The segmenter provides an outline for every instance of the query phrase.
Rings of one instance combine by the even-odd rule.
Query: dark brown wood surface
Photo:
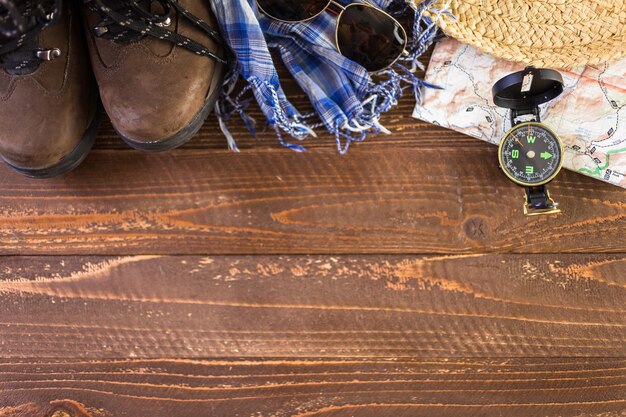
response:
[[[83,166],[65,178],[39,182],[10,175],[8,168],[0,168],[0,192],[3,196],[0,217],[0,251],[4,254],[203,254],[402,253],[575,252],[622,252],[626,250],[626,191],[567,171],[552,186],[552,192],[564,208],[563,216],[528,219],[521,212],[524,194],[498,171],[495,148],[479,147],[436,146],[403,149],[362,147],[341,158],[333,149],[319,149],[303,154],[277,149],[234,154],[228,151],[180,150],[157,156],[109,150],[95,151]]]
[[[625,357],[626,353],[626,256],[620,255],[540,255],[422,256],[329,256],[305,257],[273,256],[185,257],[173,256],[6,258],[0,273],[4,307],[0,329],[4,357],[19,359],[39,358],[82,359],[121,358],[270,358],[385,358],[390,359],[476,357]]]
[[[382,122],[394,132],[352,147],[347,156],[338,156],[331,137],[307,140],[308,153],[298,154],[281,148],[271,131],[262,131],[257,139],[251,138],[237,119],[228,123],[243,152],[230,153],[213,117],[189,145],[168,154],[146,155],[128,149],[105,121],[96,148],[80,168],[64,178],[42,181],[23,179],[0,166],[0,417],[62,417],[347,416],[626,417],[626,191],[571,172],[563,173],[551,189],[565,211],[558,217],[528,219],[521,216],[522,192],[499,173],[494,146],[410,118],[413,101],[407,96]],[[307,102],[291,81],[286,88],[302,110]]]
[[[564,359],[467,360],[459,359],[442,361],[398,360],[394,361],[320,360],[296,361],[165,360],[42,361],[0,363],[0,386],[9,400],[0,411],[1,417],[70,417],[121,416],[145,417],[164,416],[191,417],[203,416],[350,417],[376,416],[383,417],[455,417],[472,415],[490,417],[558,416],[563,417],[623,417],[626,404],[626,359]]]

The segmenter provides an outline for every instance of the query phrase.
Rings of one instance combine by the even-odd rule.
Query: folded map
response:
[[[626,188],[626,59],[596,68],[588,67],[569,71],[559,70],[564,77],[565,91],[561,96],[541,108],[542,121],[556,131],[563,141],[565,149],[564,167],[571,170]],[[522,65],[497,59],[452,39],[445,39],[436,46],[427,71],[426,82],[443,88],[443,90],[424,89],[422,102],[415,108],[414,117],[431,123],[440,125],[497,145],[510,127],[508,110],[493,105],[491,89],[495,82],[508,74],[523,69]]]

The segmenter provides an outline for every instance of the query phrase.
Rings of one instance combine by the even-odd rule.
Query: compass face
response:
[[[562,145],[556,134],[540,123],[529,122],[517,125],[506,134],[500,145],[499,152],[500,165],[508,177],[515,182],[524,186],[535,186],[545,184],[552,180],[561,169],[563,160],[563,150]]]

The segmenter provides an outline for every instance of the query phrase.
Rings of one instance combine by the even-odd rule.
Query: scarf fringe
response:
[[[376,74],[376,81],[369,84],[363,103],[363,112],[357,116],[350,119],[337,120],[334,126],[326,126],[328,131],[335,136],[336,146],[341,155],[346,154],[352,142],[363,142],[369,134],[392,133],[380,123],[381,116],[397,105],[405,90],[409,87],[420,105],[422,88],[439,88],[418,78],[415,74],[419,69],[425,70],[419,59],[437,39],[438,35],[436,20],[443,14],[450,15],[446,4],[437,10],[434,5],[438,0],[425,0],[416,7],[411,0],[393,0],[393,3],[399,3],[405,6],[404,12],[410,7],[414,13],[414,23],[408,44],[409,56],[401,58],[393,67]],[[276,88],[269,83],[253,77],[246,80],[246,86],[234,96],[235,87],[241,79],[235,71],[231,71],[227,77],[222,95],[216,107],[216,114],[222,131],[227,139],[229,148],[234,151],[240,151],[226,123],[233,115],[238,114],[251,134],[256,137],[256,121],[247,111],[253,99],[248,93],[252,91],[255,99],[271,109],[266,123],[274,128],[280,145],[301,153],[306,150],[304,146],[288,142],[284,139],[284,133],[300,142],[310,136],[317,137],[314,129],[323,126],[323,123],[313,123],[309,121],[317,114],[313,113],[305,115],[288,111],[292,106],[286,99],[280,97]],[[426,16],[425,12],[429,13],[433,18]]]

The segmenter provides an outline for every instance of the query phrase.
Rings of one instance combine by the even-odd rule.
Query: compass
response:
[[[563,148],[562,143],[556,134],[543,124],[535,122],[527,122],[516,125],[505,135],[500,144],[499,153],[500,166],[509,179],[521,186],[538,186],[546,184],[554,179],[562,168],[563,160]]]
[[[563,145],[557,134],[540,121],[539,105],[558,97],[563,91],[563,81],[560,74],[553,70],[529,67],[522,71],[511,74],[498,81],[493,88],[494,104],[511,109],[511,129],[506,133],[501,141],[498,154],[500,166],[507,177],[516,184],[526,189],[526,202],[523,213],[528,216],[559,213],[558,204],[551,198],[546,185],[557,176],[563,166]]]

